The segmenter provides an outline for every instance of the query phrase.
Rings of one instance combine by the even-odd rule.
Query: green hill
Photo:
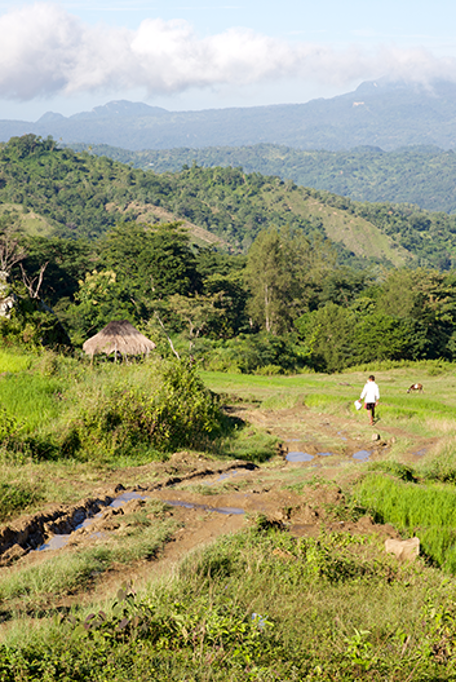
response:
[[[20,208],[20,221],[28,231],[37,230],[37,219],[42,229],[57,236],[97,238],[120,220],[130,219],[153,223],[183,220],[196,241],[208,244],[216,243],[235,252],[246,252],[261,229],[271,225],[298,229],[309,235],[318,234],[335,242],[341,259],[355,262],[359,258],[396,266],[410,262],[447,269],[456,259],[456,249],[453,236],[456,231],[456,218],[443,214],[434,214],[405,205],[357,203],[330,193],[303,188],[277,177],[245,172],[239,168],[217,168],[185,167],[179,172],[160,174],[133,168],[110,159],[68,149],[59,149],[52,139],[42,141],[31,134],[20,138],[14,138],[0,150],[0,200],[4,211],[12,204]]]
[[[342,151],[306,150],[271,144],[258,144],[244,147],[209,147],[201,149],[179,148],[164,150],[151,149],[140,151],[131,151],[106,145],[71,145],[76,151],[88,150],[97,155],[105,155],[113,159],[145,170],[152,169],[158,173],[180,171],[184,165],[196,164],[206,167],[224,166],[241,167],[247,172],[257,172],[267,175],[276,175],[284,179],[291,179],[300,185],[333,192],[358,201],[406,203],[414,204],[423,209],[456,213],[456,156],[453,151],[431,146],[414,146],[386,152],[377,147],[360,147]]]

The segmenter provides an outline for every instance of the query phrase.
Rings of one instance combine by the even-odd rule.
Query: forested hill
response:
[[[358,201],[406,203],[414,204],[423,209],[456,213],[456,155],[452,150],[446,151],[437,147],[427,146],[408,147],[388,152],[376,147],[361,147],[335,152],[320,150],[306,151],[280,145],[264,144],[240,147],[209,147],[201,149],[192,149],[188,147],[160,150],[131,151],[106,145],[80,145],[71,145],[74,150],[88,150],[97,155],[105,155],[120,162],[132,164],[135,168],[152,169],[159,173],[180,171],[184,165],[196,164],[206,167],[224,166],[241,167],[247,172],[257,172],[267,175],[276,175],[285,180],[290,179],[300,185],[329,191]]]
[[[121,220],[133,219],[153,223],[181,219],[186,220],[196,238],[207,243],[214,242],[214,236],[225,246],[236,252],[246,252],[261,229],[270,226],[298,228],[308,235],[318,234],[337,242],[342,260],[352,255],[388,264],[399,265],[409,262],[446,269],[456,263],[456,217],[420,211],[410,206],[359,203],[328,193],[297,187],[293,182],[254,173],[248,174],[238,168],[202,168],[195,165],[174,173],[145,172],[106,158],[59,148],[52,139],[40,140],[31,134],[20,138],[14,138],[0,150],[0,210],[10,220],[20,221],[28,230],[59,236],[97,238]]]

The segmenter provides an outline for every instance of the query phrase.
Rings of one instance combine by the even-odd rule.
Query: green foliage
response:
[[[95,144],[92,152],[98,155],[104,154],[124,163],[131,163],[136,167],[146,169],[152,164],[157,173],[179,171],[184,164],[190,165],[194,163],[205,167],[224,166],[243,167],[245,172],[279,176],[284,180],[289,178],[299,185],[328,191],[360,202],[381,202],[387,197],[390,202],[412,204],[428,210],[455,214],[456,208],[455,183],[456,159],[452,150],[448,151],[432,146],[410,146],[391,151],[384,151],[377,147],[365,146],[340,151],[312,150],[302,150],[280,145],[262,143],[249,146],[229,147],[208,147],[200,149],[181,148],[138,151],[134,152]]]
[[[186,363],[170,362],[163,368],[156,367],[155,386],[148,391],[143,383],[128,382],[128,377],[105,388],[103,395],[99,395],[97,401],[78,405],[78,414],[72,417],[65,430],[62,442],[63,453],[67,456],[92,457],[95,451],[99,459],[116,457],[143,450],[152,458],[157,451],[163,453],[187,447],[209,450],[212,442],[222,431],[223,418],[214,395],[206,389],[193,368]]]
[[[294,342],[293,336],[279,336],[264,332],[256,334],[239,334],[236,338],[214,344],[211,350],[206,351],[203,358],[204,367],[209,370],[271,375],[297,372],[307,364],[307,353],[306,348]]]
[[[268,332],[278,334],[291,329],[293,319],[303,312],[314,294],[314,290],[335,265],[336,256],[326,244],[317,239],[310,240],[300,231],[285,229],[279,232],[275,227],[261,231],[249,251],[245,275],[251,294],[249,309],[252,317],[257,324]]]
[[[121,286],[130,288],[130,295],[136,296],[139,294],[161,299],[174,294],[192,294],[200,287],[199,277],[195,264],[195,257],[189,245],[189,236],[176,223],[166,224],[151,228],[145,225],[130,222],[119,224],[106,235],[100,244],[100,253],[102,261],[108,270],[114,270]]]
[[[110,363],[94,368],[48,353],[33,359],[33,368],[28,371],[4,376],[0,383],[0,445],[5,456],[14,453],[37,460],[75,457],[82,460],[112,461],[126,456],[145,461],[159,457],[170,451],[183,448],[214,449],[219,438],[232,428],[218,406],[217,397],[205,388],[195,369],[186,363],[152,361],[141,365],[119,366]]]
[[[456,356],[456,287],[454,274],[425,268],[359,272],[340,265],[342,252],[325,237],[329,232],[344,241],[346,232],[355,238],[352,249],[367,230],[375,247],[380,237],[391,245],[390,255],[402,246],[420,257],[414,263],[434,263],[444,270],[452,264],[454,218],[422,213],[411,207],[358,204],[332,194],[302,189],[273,177],[245,173],[239,168],[201,168],[196,165],[162,176],[125,167],[104,158],[58,149],[53,141],[27,136],[13,139],[0,150],[4,165],[0,201],[19,201],[24,192],[32,210],[47,210],[56,231],[53,238],[18,237],[24,275],[16,263],[12,268],[12,285],[19,297],[11,319],[0,319],[0,338],[4,344],[54,347],[70,343],[63,324],[77,346],[113,319],[128,319],[144,331],[151,330],[164,355],[170,354],[168,343],[178,333],[177,352],[202,360],[206,367],[272,375],[309,367],[330,373],[361,363],[441,358],[452,361]],[[179,215],[218,235],[228,249],[249,252],[247,259],[191,246],[189,236],[175,223],[159,225],[151,207],[159,207],[160,216]],[[0,217],[0,240],[14,228],[16,217],[3,211]],[[45,264],[41,293],[35,297],[21,280],[36,283]],[[253,337],[258,328],[278,337],[277,344]],[[134,222],[145,219],[153,225]]]
[[[331,372],[340,371],[345,367],[353,364],[353,354],[358,341],[354,332],[355,316],[352,311],[334,303],[329,303],[318,310],[306,314],[297,321],[297,326],[309,350],[310,363],[316,370],[323,370]]]

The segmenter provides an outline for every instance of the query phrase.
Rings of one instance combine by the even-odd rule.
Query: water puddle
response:
[[[337,432],[337,435],[339,435],[343,441],[347,441],[348,440],[346,436],[344,436],[342,431]]]
[[[38,547],[36,551],[56,550],[61,549],[65,547],[70,537],[70,534],[59,534],[61,535],[56,535],[52,537],[45,543],[39,547]]]
[[[245,512],[242,508],[230,507],[211,507],[207,505],[192,503],[184,501],[176,500],[164,500],[165,504],[172,506],[183,507],[183,508],[200,510],[208,512],[212,512],[219,513],[227,515],[232,514],[244,514]]]
[[[368,461],[372,452],[373,451],[364,450],[360,450],[353,454],[353,458],[359,461],[364,462]]]
[[[149,499],[149,495],[145,495],[132,491],[128,491],[116,497],[108,507],[118,508],[130,501],[136,499],[144,500]]]
[[[323,457],[332,456],[334,453],[327,451],[329,452],[318,452],[317,455]]]
[[[286,460],[290,462],[309,462],[313,460],[314,456],[307,453],[298,451],[293,451],[295,452],[289,452],[286,456]]]
[[[89,528],[97,519],[101,518],[104,511],[109,508],[118,508],[124,505],[131,500],[137,499],[146,500],[150,497],[134,491],[126,491],[118,496],[103,510],[92,516],[84,517],[83,512],[80,512],[79,517],[81,520],[74,528],[74,532],[69,534],[57,534],[53,536],[45,543],[34,551],[39,551],[56,550],[64,548],[68,543],[73,533],[77,531],[83,529]],[[88,539],[92,539],[104,537],[102,532],[98,531],[85,537]],[[78,520],[75,514],[74,522]]]
[[[204,485],[211,486],[216,485],[216,484],[227,480],[239,474],[239,470],[230,470],[219,475],[219,477],[214,481],[210,481],[204,482]]]
[[[413,453],[416,457],[417,456],[421,457],[425,455],[427,450],[426,448],[423,448]]]

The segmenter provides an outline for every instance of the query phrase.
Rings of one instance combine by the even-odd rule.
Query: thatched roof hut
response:
[[[124,356],[135,355],[143,355],[147,354],[157,346],[146,337],[135,329],[133,325],[125,320],[111,322],[99,332],[84,343],[83,348],[84,352],[92,357],[96,354],[104,353],[108,355],[112,354]]]

